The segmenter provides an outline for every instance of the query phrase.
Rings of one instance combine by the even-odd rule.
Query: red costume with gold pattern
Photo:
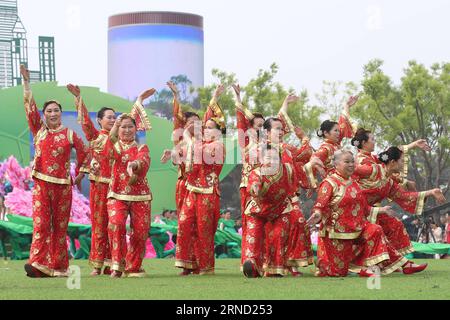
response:
[[[34,139],[35,153],[32,174],[35,185],[33,192],[33,237],[31,246],[29,263],[38,270],[50,276],[57,276],[66,275],[69,264],[66,240],[68,225],[71,211],[72,191],[72,180],[70,174],[70,160],[72,147],[76,150],[77,162],[76,175],[78,175],[80,168],[85,165],[88,160],[88,149],[80,138],[70,129],[62,127],[56,130],[49,129],[41,118],[31,91],[24,89],[24,96],[25,111],[30,130]]]
[[[141,267],[145,252],[151,220],[151,204],[152,196],[146,176],[150,166],[150,157],[147,145],[140,145],[135,142],[125,143],[112,134],[108,142],[112,151],[112,172],[107,205],[109,218],[108,231],[112,256],[112,270],[124,272],[129,276],[142,276],[146,273]],[[131,113],[136,122],[137,130],[150,130],[151,126],[142,105],[136,102]],[[130,177],[127,171],[128,162],[138,162],[137,172]],[[126,241],[126,221],[129,214],[131,233],[128,249]]]
[[[173,138],[175,149],[181,153],[178,158],[176,163],[173,163],[178,166],[178,177],[176,185],[175,194],[175,199],[177,215],[178,219],[179,219],[181,209],[186,198],[187,193],[186,180],[186,165],[183,158],[184,156],[182,151],[186,146],[182,139],[183,137],[184,128],[186,124],[186,120],[183,114],[179,103],[177,99],[174,99],[173,104],[173,119],[174,124],[173,131]],[[196,261],[194,249],[192,246],[189,255],[188,261]],[[193,242],[195,242],[195,236],[197,235],[192,235],[191,240]],[[176,240],[179,242],[179,239]]]
[[[225,151],[223,143],[219,141],[203,142],[193,139],[186,147],[186,195],[179,216],[175,266],[191,270],[198,270],[200,274],[213,274],[215,265],[214,250],[214,238],[220,214],[220,198],[219,177],[224,163]],[[214,99],[210,104],[203,120],[204,124],[208,119],[223,117],[223,113]]]
[[[313,156],[319,158],[322,162],[325,168],[327,175],[333,171],[332,160],[334,153],[338,150],[342,148],[341,143],[344,138],[350,138],[354,136],[355,129],[348,116],[346,115],[341,115],[339,118],[338,123],[340,134],[339,141],[335,142],[328,139],[324,139],[324,141],[320,146],[313,154]],[[318,188],[318,182],[316,178],[317,174],[316,170],[312,168],[309,162],[305,167],[311,184],[313,188]]]
[[[355,271],[364,267],[379,266],[382,274],[390,274],[408,262],[386,241],[382,228],[378,225],[368,222],[366,216],[376,215],[377,209],[369,206],[363,193],[356,182],[351,179],[346,179],[335,171],[321,183],[316,202],[313,208],[313,213],[319,212],[322,218],[319,231],[318,258],[318,267],[321,276],[346,276],[350,268]]]
[[[241,205],[242,227],[242,239],[244,239],[246,235],[246,216],[244,213],[246,205],[250,200],[250,195],[247,191],[248,180],[251,171],[258,165],[259,161],[258,152],[259,152],[258,143],[258,138],[256,132],[251,127],[251,121],[254,117],[252,113],[242,104],[236,104],[236,111],[238,135],[238,140],[241,151],[242,164],[241,181],[239,188],[240,192]],[[241,248],[241,252],[245,252],[245,242],[242,240]],[[245,255],[241,254],[241,265],[243,264]]]
[[[304,267],[314,263],[314,256],[312,248],[310,231],[302,212],[300,204],[299,191],[300,187],[307,189],[310,188],[309,181],[305,179],[296,179],[294,182],[293,191],[289,197],[292,207],[290,214],[290,226],[287,255],[287,266],[292,268],[298,272],[298,267]],[[310,160],[313,150],[307,138],[305,138],[300,148],[286,143],[282,143],[282,150],[285,149],[289,150],[297,170],[304,170],[304,166]],[[286,134],[294,131],[294,127],[288,115],[281,110],[278,116],[283,125],[283,129]],[[305,176],[300,174],[300,176]]]
[[[358,150],[357,163],[353,178],[359,185],[367,199],[368,203],[373,206],[378,204],[385,199],[389,199],[397,203],[402,209],[413,214],[421,214],[424,206],[425,192],[411,192],[407,191],[397,183],[396,179],[387,176],[385,164],[378,160],[376,156],[362,150]],[[373,217],[370,222],[380,225],[391,245],[402,254],[405,255],[414,251],[407,232],[402,222],[395,218],[385,214],[381,214]]]
[[[260,275],[264,272],[270,275],[285,275],[288,259],[287,254],[289,246],[290,226],[290,215],[293,209],[290,197],[295,193],[299,184],[306,186],[308,182],[304,168],[293,160],[293,156],[287,148],[272,146],[280,150],[280,161],[276,173],[262,173],[263,167],[259,167],[252,170],[249,179],[247,190],[251,195],[251,199],[248,203],[244,212],[247,216],[247,226],[246,235],[243,239],[245,249],[242,253],[245,261],[251,261]],[[251,194],[253,188],[260,190],[258,195]],[[292,247],[298,246],[297,236]],[[295,229],[301,234],[306,229]],[[293,247],[290,252],[295,253]]]
[[[91,247],[89,259],[90,265],[94,268],[101,268],[104,266],[110,266],[111,262],[111,251],[109,245],[108,232],[107,228],[108,224],[107,197],[111,174],[112,154],[113,150],[108,148],[109,131],[103,129],[98,130],[90,119],[88,111],[81,97],[76,99],[76,103],[78,114],[78,121],[81,125],[84,133],[89,144],[91,159],[91,165],[99,165],[99,171],[96,175],[88,170],[81,170],[89,174],[90,186],[90,205],[92,228]]]

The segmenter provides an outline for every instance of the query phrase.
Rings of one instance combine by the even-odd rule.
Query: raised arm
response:
[[[139,95],[135,103],[132,108],[131,114],[134,119],[135,119],[138,132],[139,131],[147,131],[152,129],[149,119],[145,110],[143,106],[143,102],[148,98],[152,96],[152,95],[157,91],[153,88],[146,90]]]
[[[36,103],[32,94],[30,86],[30,76],[29,71],[24,65],[20,65],[20,71],[23,79],[24,99],[24,103],[26,116],[29,127],[34,138],[38,132],[44,124],[37,108]]]
[[[203,119],[203,123],[205,123],[212,118],[220,118],[220,120],[223,120],[224,114],[221,108],[218,103],[218,99],[225,89],[224,85],[220,84],[221,85],[218,85],[214,92],[213,96],[204,115]]]
[[[407,145],[403,145],[399,147],[403,152],[403,167],[400,174],[397,178],[397,181],[403,185],[407,187],[408,183],[412,184],[407,179],[408,174],[409,158],[409,153],[408,155],[409,150],[413,149],[418,148],[424,151],[431,151],[431,147],[428,144],[425,139],[419,139]]]
[[[358,96],[351,96],[344,105],[342,115],[340,116],[338,121],[340,133],[340,139],[353,137],[356,132],[357,128],[356,125],[351,122],[350,113],[349,111],[352,106],[358,101]]]
[[[247,144],[248,139],[246,139],[248,130],[251,128],[251,121],[254,117],[252,113],[248,110],[246,106],[243,105],[240,94],[241,90],[239,84],[235,84],[237,85],[232,85],[235,102],[236,110],[237,125],[238,133],[238,141],[241,148],[245,148]]]
[[[446,200],[442,192],[439,188],[432,189],[425,191],[418,192],[412,191],[408,191],[403,188],[396,182],[392,182],[391,188],[389,194],[389,198],[395,202],[404,210],[412,214],[421,215],[424,208],[424,203],[426,198],[431,196],[435,198],[436,202],[439,204],[445,203]]]
[[[283,125],[283,129],[286,134],[290,132],[294,132],[295,130],[294,126],[289,116],[288,115],[288,108],[289,104],[297,102],[299,99],[299,97],[293,94],[289,94],[284,100],[282,105],[278,114],[279,119],[280,119]]]
[[[169,81],[168,83],[167,81],[167,86],[169,87],[173,94],[173,128],[174,132],[175,130],[184,128],[185,122],[181,108],[179,100],[179,95],[178,90],[174,82]]]
[[[78,116],[77,121],[81,126],[84,133],[88,141],[93,141],[98,137],[99,133],[89,116],[89,113],[87,109],[81,96],[81,89],[76,85],[70,84],[66,86],[68,90],[75,98],[75,102]]]

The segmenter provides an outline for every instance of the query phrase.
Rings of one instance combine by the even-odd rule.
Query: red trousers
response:
[[[216,194],[204,194],[188,191],[179,216],[179,220],[176,250],[176,259],[175,266],[187,269],[199,269],[200,274],[214,273],[215,260],[214,253],[214,238],[220,214],[220,197]]]
[[[179,179],[177,180],[176,189],[176,198],[175,196],[177,214],[178,220],[178,225],[180,224],[179,217],[179,215],[188,192],[186,185],[186,180],[184,179]],[[194,251],[194,247],[192,247],[191,252],[190,250],[188,261],[196,261],[195,253]],[[192,236],[192,241],[195,242],[195,235]],[[178,240],[177,238],[177,242],[178,244]]]
[[[108,231],[109,235],[112,259],[112,268],[110,269],[127,273],[142,273],[141,265],[145,255],[146,241],[148,237],[151,221],[151,201],[125,201],[113,199],[108,199],[108,210],[109,218]],[[131,231],[129,245],[127,249],[126,236],[126,221],[129,213],[130,215],[130,225]]]
[[[388,241],[400,254],[405,255],[414,252],[409,236],[402,222],[397,219],[397,218],[389,216],[385,214],[378,215],[376,223],[381,226],[386,237]]]
[[[312,248],[310,231],[306,224],[304,216],[301,210],[299,200],[293,204],[294,210],[290,212],[290,225],[288,245],[287,256],[287,266],[296,268],[299,267],[305,267],[314,263],[314,256]]]
[[[245,261],[245,257],[243,253],[244,253],[246,249],[245,245],[246,243],[242,240],[245,239],[246,233],[246,223],[247,215],[244,214],[246,206],[247,203],[250,197],[250,196],[247,191],[246,187],[242,187],[241,189],[240,187],[241,210],[242,224],[242,231],[241,252],[241,267]]]
[[[358,271],[363,267],[379,266],[381,273],[386,274],[393,272],[408,261],[400,255],[393,248],[386,244],[386,240],[382,229],[379,225],[368,223],[363,228],[361,235],[356,239],[348,240],[334,239],[330,239],[326,237],[319,237],[318,250],[318,268],[322,276],[335,276],[339,277],[346,276],[350,268],[354,271]]]
[[[29,263],[41,271],[51,276],[56,276],[66,274],[69,266],[68,253],[66,240],[68,224],[70,217],[72,197],[72,186],[52,183],[37,179],[33,179],[35,183],[32,196],[33,208],[33,237],[30,252]]]
[[[274,219],[270,220],[265,216],[251,215],[246,217],[246,235],[242,240],[244,249],[242,253],[244,257],[244,261],[248,260],[252,261],[261,276],[265,272],[269,274],[275,274],[286,275],[286,254],[288,243],[288,239],[290,224],[289,217],[286,213],[278,216]]]
[[[185,184],[187,180],[183,179],[178,179],[176,184],[175,197],[176,206],[177,214],[178,216],[181,209],[187,193],[187,189]]]
[[[107,198],[109,184],[91,181],[90,188],[90,204],[92,228],[91,247],[89,261],[90,265],[94,268],[102,268],[103,265],[110,266],[111,262],[111,253],[108,236],[108,221]]]

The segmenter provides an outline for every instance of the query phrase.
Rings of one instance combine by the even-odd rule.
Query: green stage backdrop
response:
[[[168,149],[172,147],[171,137],[172,125],[170,121],[148,114],[153,128],[146,136],[146,142],[149,147],[152,160],[151,166],[148,176],[149,181],[154,197],[152,204],[152,213],[159,214],[163,208],[175,209],[174,197],[177,174],[176,168],[170,163],[164,165],[160,163],[160,158],[164,149]],[[13,154],[22,165],[28,165],[30,161],[30,135],[25,116],[23,101],[23,86],[18,86],[0,90],[0,161]],[[57,82],[44,82],[32,84],[32,91],[39,109],[46,100],[53,99],[58,100],[62,105],[64,111],[76,111],[73,97],[67,90],[65,86],[58,86]],[[95,112],[103,106],[111,106],[119,113],[129,112],[133,103],[122,98],[102,92],[98,88],[88,87],[81,87],[82,96],[90,112]],[[234,138],[229,138],[227,145],[233,148],[227,147],[227,159],[235,159],[224,166],[220,179],[226,177],[240,159],[240,155]]]

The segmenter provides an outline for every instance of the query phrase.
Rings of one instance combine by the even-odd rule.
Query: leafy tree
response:
[[[362,97],[352,112],[352,116],[358,119],[361,125],[373,131],[376,135],[377,143],[383,147],[394,145],[406,144],[421,138],[426,139],[433,150],[429,152],[418,150],[411,151],[410,174],[421,190],[439,186],[444,188],[443,192],[447,194],[450,184],[449,166],[450,162],[450,140],[449,136],[450,112],[450,63],[435,64],[429,69],[415,61],[410,61],[404,73],[399,86],[394,85],[389,77],[382,70],[383,60],[371,60],[364,68],[364,73],[362,82],[363,92]]]

